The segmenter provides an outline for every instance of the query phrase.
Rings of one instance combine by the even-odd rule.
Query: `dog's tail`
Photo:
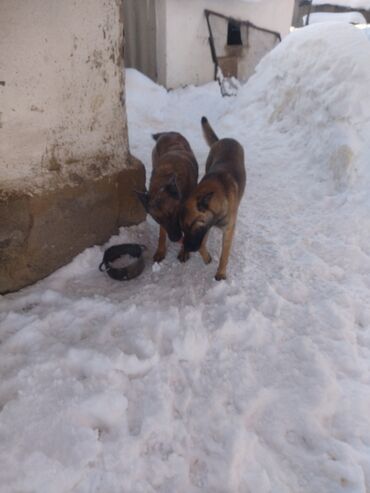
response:
[[[204,136],[206,141],[210,147],[216,142],[219,140],[219,139],[213,130],[205,116],[201,117],[201,122]]]
[[[160,132],[158,133],[152,134],[152,138],[156,141],[158,141],[159,138],[164,135],[168,133],[169,132]]]

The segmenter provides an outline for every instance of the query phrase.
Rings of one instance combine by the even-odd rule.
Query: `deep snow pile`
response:
[[[364,37],[364,33],[349,26],[328,23],[321,26],[310,26],[291,35],[260,63],[255,76],[244,89],[235,106],[243,106],[239,113],[247,118],[251,111],[260,115],[259,121],[264,125],[268,122],[273,129],[289,136],[290,145],[301,150],[303,155],[309,154],[312,162],[317,163],[314,170],[318,178],[328,178],[328,187],[336,190],[347,185],[354,180],[369,183],[370,171],[368,160],[370,149],[369,129],[370,111],[369,97],[370,77],[369,59],[370,45]],[[302,159],[296,164],[305,166],[307,159]]]
[[[207,115],[219,135],[237,137],[246,148],[248,175],[247,194],[241,206],[227,283],[213,281],[219,250],[219,234],[211,234],[210,249],[215,261],[206,268],[196,253],[185,266],[176,261],[177,245],[171,245],[166,259],[159,269],[151,269],[149,256],[154,252],[158,229],[152,221],[123,231],[108,244],[131,240],[149,245],[148,267],[140,278],[125,284],[116,283],[96,270],[102,254],[102,247],[89,248],[68,265],[36,285],[0,299],[0,493],[155,493],[364,493],[370,490],[370,187],[369,160],[370,110],[368,98],[370,46],[364,34],[349,25],[314,25],[294,33],[260,63],[256,74],[235,98],[221,98],[216,83],[197,88],[191,87],[167,93],[135,71],[127,71],[127,100],[131,148],[150,168],[151,131],[181,130],[190,141],[202,165],[208,151],[200,132],[200,116]]]

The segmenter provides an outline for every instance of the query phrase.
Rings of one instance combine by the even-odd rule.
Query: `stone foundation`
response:
[[[88,179],[74,187],[68,186],[33,195],[26,195],[18,191],[5,193],[0,201],[0,294],[17,290],[39,280],[70,261],[73,257],[84,249],[95,244],[102,244],[122,226],[129,226],[145,220],[145,212],[133,190],[143,190],[145,185],[145,169],[141,162],[132,157],[130,166],[115,174],[102,177],[96,180]]]

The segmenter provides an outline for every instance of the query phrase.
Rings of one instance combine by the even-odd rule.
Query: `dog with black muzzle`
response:
[[[146,210],[160,226],[158,246],[153,258],[154,262],[160,262],[166,257],[166,242],[167,234],[171,242],[179,242],[182,238],[182,232],[180,227],[179,216],[182,204],[194,190],[197,184],[198,176],[198,163],[188,142],[180,133],[174,132],[155,133],[153,137],[156,142],[152,154],[152,171],[148,192],[136,192]],[[177,258],[184,263],[189,257],[189,253],[184,251],[183,244]]]
[[[220,280],[226,279],[226,270],[236,224],[238,208],[244,192],[246,183],[246,174],[244,162],[244,152],[242,147],[236,140],[228,138],[219,139],[211,127],[207,119],[203,116],[201,122],[205,138],[210,147],[210,151],[206,163],[206,173],[190,197],[185,202],[181,214],[180,222],[184,235],[183,242],[184,252],[199,251],[205,263],[211,263],[211,257],[207,249],[206,244],[210,229],[215,226],[223,230],[222,251],[215,279]]]

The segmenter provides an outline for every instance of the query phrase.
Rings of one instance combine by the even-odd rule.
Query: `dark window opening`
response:
[[[227,44],[230,45],[242,45],[241,32],[240,28],[240,24],[235,22],[236,21],[229,21],[228,23],[228,27]]]

